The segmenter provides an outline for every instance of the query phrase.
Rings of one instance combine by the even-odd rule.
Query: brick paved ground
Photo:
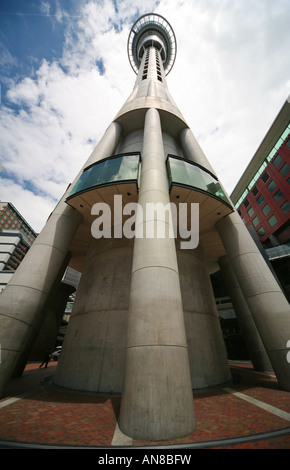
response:
[[[11,380],[6,389],[6,395],[0,402],[0,440],[4,448],[7,441],[22,443],[67,446],[90,446],[111,448],[119,413],[120,397],[99,396],[57,390],[39,383],[54,374],[56,363],[51,363],[47,369],[39,369],[37,364],[29,364],[21,378]],[[236,391],[247,397],[253,398],[284,412],[281,416],[273,413],[243,399],[223,389],[193,394],[197,425],[195,432],[181,439],[153,443],[136,439],[128,441],[130,446],[136,448],[158,446],[187,445],[204,446],[213,448],[242,449],[290,449],[290,433],[284,436],[258,439],[254,442],[245,442],[235,443],[224,441],[221,446],[219,441],[234,438],[246,438],[286,429],[290,430],[290,393],[280,390],[273,374],[259,374],[254,372],[250,365],[232,365],[233,383],[230,387],[232,392]],[[28,393],[22,399],[6,401],[10,398],[15,398],[24,393]]]

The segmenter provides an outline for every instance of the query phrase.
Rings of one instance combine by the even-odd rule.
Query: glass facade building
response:
[[[282,134],[283,138],[280,138],[262,164],[235,205],[246,226],[248,227],[253,226],[260,240],[265,248],[270,248],[278,244],[290,243],[290,139],[290,123]]]
[[[0,201],[0,233],[4,230],[19,230],[22,234],[28,241],[28,243],[32,244],[37,236],[37,234],[32,228],[25,220],[23,217],[10,202],[4,202]]]
[[[290,300],[290,104],[288,99],[284,104],[237,186],[232,193],[231,198],[243,221],[260,246],[272,266],[289,302]]]
[[[0,292],[4,289],[13,274],[24,258],[37,236],[36,232],[35,232],[11,203],[1,201],[0,204]]]

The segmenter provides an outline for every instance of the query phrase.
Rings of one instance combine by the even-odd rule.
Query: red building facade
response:
[[[261,144],[245,171],[230,197],[244,222],[253,237],[261,242],[260,249],[264,248],[264,255],[272,267],[289,302],[290,302],[290,95],[285,102]]]
[[[233,193],[231,197],[236,207],[246,226],[255,230],[264,248],[269,248],[290,243],[290,103],[287,101],[248,167]]]
[[[265,248],[286,243],[290,241],[290,167],[290,135],[287,141],[285,141],[272,159],[267,165],[258,180],[238,207],[238,211],[247,226],[253,226]]]

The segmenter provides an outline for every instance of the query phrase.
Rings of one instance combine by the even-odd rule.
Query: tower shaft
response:
[[[179,435],[186,435],[193,431],[195,425],[184,320],[174,239],[166,237],[161,239],[155,235],[151,238],[135,238],[133,261],[127,341],[126,368],[120,418],[120,427],[127,434],[155,440],[173,438],[177,431]],[[140,222],[145,233],[148,219],[145,215],[147,203],[161,203],[165,205],[169,204],[168,181],[166,172],[163,142],[159,114],[155,108],[149,108],[145,115],[142,168],[139,197],[140,208],[142,215]],[[144,422],[144,412],[148,417]]]

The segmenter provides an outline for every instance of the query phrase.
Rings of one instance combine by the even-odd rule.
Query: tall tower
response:
[[[196,429],[192,391],[222,385],[230,381],[227,358],[209,275],[219,269],[219,263],[229,265],[236,280],[231,292],[239,292],[240,312],[256,356],[269,358],[282,388],[290,390],[290,365],[287,361],[287,342],[290,338],[289,305],[225,192],[216,175],[169,92],[166,80],[176,58],[176,39],[170,24],[159,14],[146,14],[132,26],[128,41],[129,62],[137,76],[133,91],[76,177],[53,212],[25,259],[0,297],[0,325],[2,352],[1,385],[2,389],[20,361],[28,356],[42,323],[46,305],[68,264],[82,273],[61,356],[54,379],[57,385],[75,390],[122,394],[119,424],[122,431],[132,437],[149,440],[162,440],[184,436]]]

